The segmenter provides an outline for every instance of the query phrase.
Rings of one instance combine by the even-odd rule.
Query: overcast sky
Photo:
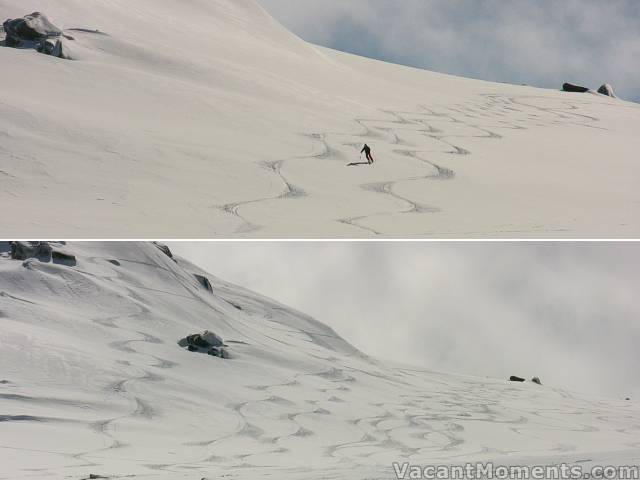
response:
[[[308,41],[333,48],[387,61],[476,78],[560,89],[565,80],[597,89],[603,82],[612,84],[618,95],[629,100],[640,101],[640,0],[391,0],[259,0],[274,16],[295,33]]]
[[[503,378],[515,374],[529,378],[538,374],[546,384],[614,397],[640,394],[640,378],[636,372],[640,361],[640,302],[636,299],[640,284],[640,244],[389,243],[335,243],[220,242],[193,244],[171,244],[171,249],[219,277],[261,293],[311,315],[334,328],[339,334],[368,354],[432,369]]]

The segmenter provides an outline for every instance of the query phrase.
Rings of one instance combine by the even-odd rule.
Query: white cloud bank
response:
[[[625,99],[640,101],[640,71],[637,67],[640,60],[640,2],[633,0],[527,0],[515,1],[493,0],[348,0],[260,0],[264,7],[291,30],[311,42],[392,62],[476,78],[513,83],[522,83],[551,88],[560,88],[564,80],[596,88],[604,83],[611,83]]]
[[[417,243],[258,243],[225,242],[209,244],[172,244],[173,250],[223,278],[279,300],[325,322],[366,353],[437,370],[446,370],[483,376],[506,377],[512,374],[541,377],[549,385],[614,397],[640,394],[640,381],[634,371],[640,360],[640,306],[636,296],[640,280],[640,245],[635,244]]]

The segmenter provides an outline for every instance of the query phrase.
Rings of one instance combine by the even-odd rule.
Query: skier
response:
[[[371,154],[371,149],[366,143],[360,153],[364,153],[366,154],[366,158],[369,164],[375,163],[374,162],[374,160]]]

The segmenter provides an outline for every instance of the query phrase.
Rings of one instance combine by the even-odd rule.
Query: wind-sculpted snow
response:
[[[175,238],[250,237],[579,237],[635,238],[640,234],[638,172],[640,106],[593,93],[575,94],[464,79],[377,62],[309,45],[280,26],[254,0],[182,0],[179,5],[149,0],[97,2],[79,0],[0,0],[0,11],[15,19],[38,9],[75,40],[65,43],[65,53],[76,61],[67,62],[21,50],[0,47],[0,202],[7,206],[2,225],[18,237]],[[365,142],[373,148],[374,166],[364,165],[358,154]]]
[[[176,263],[152,244],[84,244],[71,242],[65,248],[78,259],[75,266],[19,261],[0,257],[0,372],[0,447],[2,479],[40,478],[81,479],[93,474],[113,478],[205,479],[224,478],[344,479],[351,478],[391,479],[394,460],[421,465],[489,461],[530,464],[631,461],[640,449],[640,411],[636,402],[583,396],[552,386],[513,383],[500,379],[466,377],[393,364],[393,352],[385,352],[383,359],[369,358],[318,321],[275,302],[218,279],[177,257]],[[207,329],[224,337],[231,359],[188,353],[175,342],[188,333]],[[193,274],[210,278],[212,291],[202,285]]]

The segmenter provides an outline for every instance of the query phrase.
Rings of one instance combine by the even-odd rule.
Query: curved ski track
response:
[[[262,166],[272,171],[283,186],[282,192],[277,195],[251,199],[216,207],[237,218],[242,224],[232,234],[242,236],[254,233],[265,227],[242,213],[243,207],[273,200],[290,201],[310,196],[305,190],[304,185],[297,185],[287,178],[283,170],[289,162],[308,160],[342,161],[358,151],[364,143],[391,145],[393,154],[414,159],[425,167],[424,175],[401,178],[392,178],[383,182],[360,184],[359,189],[389,197],[404,207],[349,217],[335,218],[336,222],[356,228],[370,236],[381,236],[392,232],[380,232],[363,224],[367,218],[394,214],[421,215],[442,212],[438,206],[426,205],[394,192],[394,187],[401,183],[440,180],[454,180],[456,174],[454,170],[442,166],[429,159],[430,154],[448,155],[453,159],[473,159],[473,152],[464,147],[464,140],[471,138],[485,138],[489,140],[500,140],[504,136],[494,130],[524,130],[538,127],[571,125],[606,130],[598,125],[598,118],[579,113],[580,106],[588,103],[570,99],[552,99],[543,96],[525,95],[521,96],[493,94],[481,94],[478,99],[453,106],[435,105],[431,106],[419,105],[415,111],[406,111],[381,109],[380,113],[388,118],[354,118],[353,122],[362,130],[358,133],[326,132],[304,134],[316,144],[316,152],[309,155],[292,157],[272,162],[261,162]],[[443,145],[440,149],[420,149],[421,145],[403,141],[402,132],[417,134]],[[360,137],[361,143],[345,142],[340,137]],[[475,132],[465,134],[455,133],[455,127],[461,127]],[[538,98],[557,106],[542,106],[534,104]]]
[[[189,459],[159,464],[137,459],[114,458],[142,465],[151,471],[171,474],[208,473],[214,467],[232,478],[240,472],[260,468],[269,456],[294,458],[301,443],[317,452],[326,466],[327,478],[345,478],[345,473],[355,468],[389,464],[389,457],[412,462],[452,462],[489,453],[499,457],[520,452],[491,446],[491,436],[486,436],[486,445],[469,442],[466,430],[479,422],[490,428],[503,428],[518,436],[536,439],[543,432],[577,435],[591,435],[604,429],[622,436],[630,448],[637,448],[640,425],[630,411],[612,408],[605,403],[582,402],[563,390],[522,390],[527,387],[398,368],[387,368],[373,360],[366,364],[354,362],[351,355],[339,355],[313,342],[312,333],[277,323],[269,326],[269,319],[279,307],[263,305],[260,311],[252,308],[263,321],[251,322],[241,316],[234,320],[236,330],[253,345],[264,345],[270,329],[279,331],[278,342],[289,348],[299,349],[302,343],[310,359],[318,364],[316,370],[299,371],[287,378],[274,378],[263,383],[246,383],[238,401],[218,406],[225,415],[235,418],[236,428],[212,432],[210,439],[181,444],[190,451]],[[153,315],[136,294],[136,289],[144,286],[133,284],[129,293],[137,310],[128,314],[93,318],[96,325],[121,335],[108,346],[123,355],[118,362],[118,378],[104,387],[104,405],[116,403],[125,412],[93,421],[58,419],[34,416],[0,415],[0,422],[82,422],[86,428],[104,436],[107,444],[101,448],[70,453],[48,452],[69,459],[73,464],[57,467],[48,473],[81,467],[104,468],[103,460],[114,460],[105,452],[128,447],[119,437],[118,423],[130,419],[160,423],[164,413],[149,396],[143,397],[132,385],[166,381],[162,372],[177,366],[174,362],[139,349],[138,345],[162,345],[163,341],[144,329]],[[86,407],[80,402],[4,394],[1,400]],[[558,452],[569,454],[578,447],[562,439],[555,447]],[[114,281],[121,275],[116,268],[100,276],[103,280]],[[191,300],[205,302],[195,292],[188,290]],[[324,430],[328,423],[339,429],[339,434]],[[172,271],[161,266],[137,261],[140,265]],[[87,261],[108,263],[111,259],[95,257]],[[536,407],[537,395],[547,395],[540,407]],[[134,365],[132,356],[147,359]],[[243,304],[253,300],[239,293]],[[305,470],[297,467],[287,470],[303,474]],[[79,273],[89,275],[78,267],[68,267]],[[154,294],[176,294],[153,289]],[[220,298],[225,301],[225,290],[220,289]],[[184,285],[184,280],[176,275],[177,282]],[[105,406],[95,405],[96,412]],[[120,264],[130,261],[118,258]],[[22,301],[8,296],[10,301]]]

